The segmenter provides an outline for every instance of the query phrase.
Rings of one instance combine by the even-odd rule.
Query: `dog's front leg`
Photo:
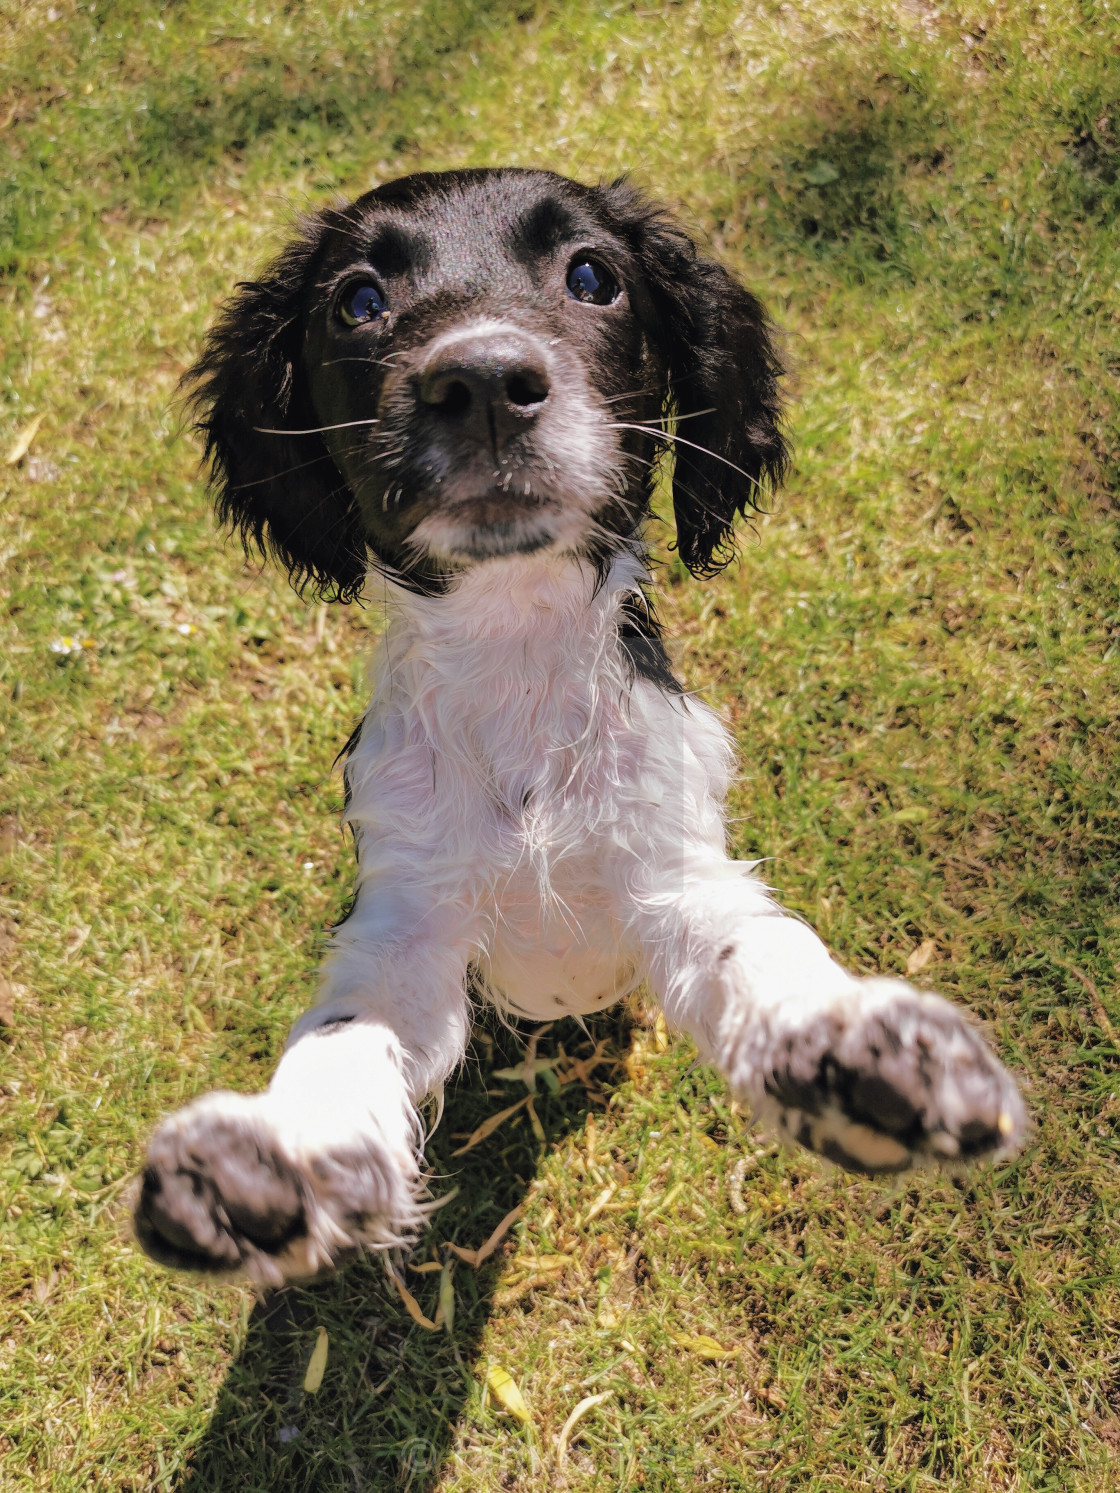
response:
[[[1013,1080],[959,1011],[943,999],[890,977],[855,978],[838,965],[810,928],[778,907],[762,884],[733,863],[700,852],[674,890],[647,898],[642,918],[650,984],[663,1003],[668,1022],[692,1035],[704,1058],[726,1072],[734,1091],[761,1120],[847,1169],[870,1175],[895,1172],[927,1160],[958,1161],[1013,1149],[1025,1129],[1025,1110]]]
[[[470,1030],[464,983],[470,945],[435,912],[413,919],[397,904],[388,912],[367,886],[348,921],[336,932],[319,1005],[298,1022],[267,1092],[253,1096],[222,1092],[206,1095],[163,1121],[151,1141],[135,1218],[138,1238],[153,1258],[182,1268],[239,1272],[268,1285],[313,1275],[364,1248],[388,1245],[407,1237],[422,1216],[421,1127],[415,1106],[440,1087],[462,1058]],[[387,926],[415,925],[411,937],[387,936]]]

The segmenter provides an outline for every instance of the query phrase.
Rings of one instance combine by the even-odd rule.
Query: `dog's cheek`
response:
[[[607,410],[615,412],[616,418],[633,418],[651,394],[658,405],[661,398],[660,380],[655,375],[651,381],[650,347],[636,319],[628,315],[601,321],[588,329],[588,335],[581,341],[581,367],[591,389]]]

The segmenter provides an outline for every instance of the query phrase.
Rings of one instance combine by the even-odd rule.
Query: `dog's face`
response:
[[[368,558],[424,589],[464,564],[512,553],[552,548],[600,560],[634,537],[646,516],[655,461],[667,435],[663,414],[680,419],[673,499],[682,558],[698,574],[719,567],[734,518],[785,465],[777,389],[780,371],[761,306],[626,182],[593,189],[545,172],[507,169],[415,175],[377,188],[348,207],[318,214],[259,281],[244,286],[228,305],[193,376],[223,516],[284,561],[294,576],[347,595],[359,590]]]
[[[641,513],[633,501],[643,485],[632,478],[652,459],[651,437],[626,427],[659,418],[664,375],[656,342],[644,332],[642,278],[627,246],[580,188],[536,176],[490,173],[471,177],[410,179],[358,199],[341,225],[329,227],[307,303],[303,360],[312,407],[325,429],[324,441],[358,506],[362,526],[375,553],[417,563],[452,564],[550,546],[579,550],[597,535],[632,531]]]

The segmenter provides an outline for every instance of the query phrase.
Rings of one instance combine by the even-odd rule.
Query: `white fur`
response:
[[[238,1101],[240,1117],[305,1179],[308,1237],[279,1258],[247,1253],[241,1267],[267,1280],[313,1271],[348,1248],[399,1239],[416,1222],[418,1104],[440,1090],[463,1058],[469,1033],[468,967],[474,969],[496,1003],[511,1012],[543,1020],[598,1010],[646,979],[672,1026],[692,1036],[703,1058],[728,1073],[735,1092],[798,1140],[876,1171],[915,1161],[909,1145],[861,1121],[819,1075],[883,1075],[926,1117],[922,1155],[956,1155],[961,1126],[977,1116],[1013,1144],[1024,1116],[1010,1081],[951,1007],[894,981],[857,981],[834,962],[811,929],[781,909],[751,866],[727,858],[722,808],[733,763],[729,736],[708,706],[633,677],[618,638],[619,607],[649,579],[637,553],[617,555],[604,581],[570,556],[553,553],[477,563],[443,597],[420,597],[390,585],[388,629],[379,645],[374,696],[346,769],[350,822],[360,854],[356,904],[333,936],[318,1003],[299,1021],[267,1094]],[[198,1157],[199,1105],[168,1121],[154,1144],[174,1147],[186,1126]],[[797,1074],[822,1087],[803,1100]],[[366,1222],[347,1222],[356,1194]]]

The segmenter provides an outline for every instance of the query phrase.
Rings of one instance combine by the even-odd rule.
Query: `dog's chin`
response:
[[[458,564],[472,563],[509,556],[530,554],[551,548],[563,547],[574,539],[573,526],[555,501],[535,496],[515,499],[504,493],[497,497],[488,495],[459,502],[452,507],[426,516],[409,536],[408,546],[415,554]]]

